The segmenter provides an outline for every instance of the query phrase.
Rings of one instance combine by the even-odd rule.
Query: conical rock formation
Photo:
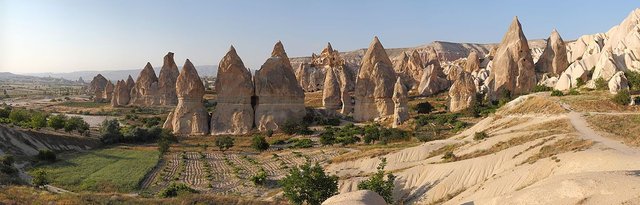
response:
[[[158,81],[158,87],[160,96],[159,97],[159,103],[162,105],[177,105],[176,84],[177,78],[179,74],[178,68],[174,60],[174,53],[170,52],[164,57],[164,62],[159,74]]]
[[[356,121],[368,121],[380,117],[388,116],[393,114],[394,105],[392,100],[394,84],[396,80],[392,64],[384,48],[376,36],[371,43],[362,60],[362,65],[356,80],[354,113],[353,116]]]
[[[627,89],[629,88],[628,81],[623,71],[618,71],[617,73],[613,75],[613,77],[609,80],[608,85],[608,86],[610,93],[615,94],[619,92],[620,90]]]
[[[480,63],[479,58],[477,52],[473,51],[471,52],[470,52],[465,65],[465,69],[464,70],[469,73],[471,73],[480,70]]]
[[[93,78],[88,87],[87,92],[93,94],[95,103],[96,102],[101,102],[107,100],[103,98],[104,92],[107,85],[108,81],[103,75],[99,74]]]
[[[554,29],[551,34],[547,41],[547,45],[538,61],[537,61],[535,65],[536,71],[543,73],[550,73],[558,75],[568,68],[569,64],[567,54],[567,48],[563,40],[557,31]]]
[[[473,78],[469,73],[463,72],[458,77],[450,88],[449,93],[450,101],[449,108],[451,112],[459,112],[471,108],[475,104],[476,100],[476,87],[474,83]]]
[[[133,105],[146,106],[159,105],[159,90],[158,79],[153,68],[150,63],[147,63],[143,70],[142,70],[135,83],[135,85],[131,92],[130,98],[130,104]]]
[[[505,92],[508,92],[512,95],[517,95],[526,94],[530,92],[536,84],[536,79],[533,61],[528,44],[527,40],[522,30],[521,25],[516,16],[513,21],[498,47],[495,54],[492,65],[492,70],[490,78],[493,80],[492,95],[493,93],[492,99]]]
[[[420,83],[418,87],[418,93],[422,96],[430,96],[436,94],[449,88],[450,84],[449,80],[446,79],[445,75],[442,70],[442,69],[433,64],[426,67],[423,73],[421,79]]]
[[[124,80],[120,80],[116,83],[111,102],[111,106],[114,107],[126,106],[129,102],[130,98],[130,90],[127,84]]]
[[[417,89],[424,71],[423,63],[417,50],[414,50],[410,56],[403,52],[396,60],[394,64],[394,68],[396,75],[402,79],[403,84],[409,88],[413,89]]]
[[[233,46],[232,46],[225,56],[220,60],[215,87],[218,94],[216,110],[212,114],[210,130],[212,135],[227,134],[245,134],[251,131],[254,121],[254,111],[251,103],[251,99],[254,94],[254,90],[251,72],[247,69]]]
[[[398,78],[394,86],[394,93],[392,98],[394,102],[393,127],[397,127],[403,123],[407,120],[409,116],[408,111],[408,100],[407,91],[405,87],[402,83],[400,78]]]
[[[186,135],[202,135],[209,134],[209,115],[203,104],[203,98],[205,90],[204,86],[193,64],[187,59],[177,80],[176,85],[176,92],[178,99],[178,103],[174,111],[170,113],[163,126],[164,128],[173,130],[173,134]]]
[[[278,130],[281,125],[288,121],[300,122],[306,114],[304,103],[304,93],[297,81],[283,47],[280,41],[275,46],[271,56],[254,75],[255,94],[257,101],[255,108],[255,123],[257,128],[262,131],[269,130]]]
[[[323,106],[325,109],[333,111],[340,109],[342,104],[341,89],[338,76],[337,77],[334,69],[329,67],[326,72],[324,81],[323,98],[322,97]]]

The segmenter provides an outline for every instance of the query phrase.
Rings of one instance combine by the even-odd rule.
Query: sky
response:
[[[270,55],[273,45],[281,39],[289,57],[308,56],[313,52],[319,53],[329,41],[338,51],[348,51],[367,47],[374,36],[378,36],[385,48],[412,47],[435,41],[486,43],[499,42],[514,16],[518,16],[527,39],[540,39],[547,38],[552,29],[556,28],[566,41],[575,39],[582,35],[603,32],[618,24],[635,8],[640,7],[640,1],[634,0],[604,1],[600,0],[493,0],[489,1],[467,0],[417,0],[413,1],[363,0],[334,0],[312,1],[286,0],[251,0],[215,1],[187,0],[183,1],[165,0],[0,0],[0,72],[28,73],[47,72],[68,72],[86,70],[105,70],[142,69],[148,61],[155,67],[161,67],[163,56],[170,51],[175,53],[175,59],[180,68],[187,57],[196,65],[216,65],[228,50],[230,44],[234,46],[247,67],[253,70],[258,69]]]

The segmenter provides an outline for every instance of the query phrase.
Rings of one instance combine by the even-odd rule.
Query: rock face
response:
[[[360,191],[349,192],[332,196],[323,202],[322,205],[386,205],[384,198],[375,192],[368,190],[358,190]]]
[[[608,86],[610,93],[615,94],[619,91],[624,89],[628,89],[629,88],[628,83],[628,81],[623,71],[618,71],[617,73],[613,75],[613,77],[609,80],[608,85]]]
[[[473,78],[469,73],[463,72],[458,77],[450,88],[449,93],[450,101],[449,108],[451,112],[458,112],[470,108],[475,104],[476,100],[476,87],[474,83]]]
[[[290,63],[283,46],[279,41],[275,46],[271,56],[254,75],[255,94],[257,101],[255,108],[255,124],[260,131],[271,130],[278,130],[280,126],[289,120],[294,121],[301,121],[306,114],[304,103],[304,93],[297,81]]]
[[[392,114],[394,106],[392,98],[393,94],[393,89],[395,81],[395,73],[393,69],[392,64],[382,45],[377,37],[375,36],[363,58],[361,67],[358,76],[356,80],[354,112],[353,116],[356,121],[367,121],[372,120],[378,117],[388,116]]]
[[[110,102],[112,98],[115,86],[114,85],[111,81],[107,81],[104,92],[102,93],[102,97],[104,100],[104,102]]]
[[[302,63],[296,71],[296,76],[301,86],[305,92],[313,92],[317,91],[322,90],[325,76],[325,69],[316,67],[311,64]]]
[[[472,51],[467,58],[467,59],[464,70],[469,73],[475,72],[479,70],[480,70],[480,61],[477,53]]]
[[[95,103],[96,102],[101,102],[106,100],[107,99],[103,98],[105,87],[106,87],[108,82],[109,82],[105,77],[100,74],[98,74],[98,75],[94,77],[89,86],[87,90],[87,92],[93,94]]]
[[[556,30],[554,29],[551,34],[547,41],[547,45],[542,54],[536,63],[535,66],[536,71],[543,73],[550,73],[554,74],[559,75],[569,66],[569,62],[567,58],[567,48],[564,41]]]
[[[407,120],[409,116],[408,111],[408,99],[407,92],[400,78],[398,78],[394,86],[394,93],[392,98],[394,102],[393,127],[397,127],[403,123]]]
[[[129,75],[126,81],[126,85],[130,91],[131,90],[135,87],[135,82],[131,76],[132,75]]]
[[[173,134],[186,135],[202,135],[209,134],[209,115],[203,104],[203,98],[205,90],[204,86],[193,64],[187,59],[178,77],[176,84],[176,92],[178,99],[178,103],[174,111],[169,114],[166,121],[163,126],[164,128],[173,130]]]
[[[154,70],[150,63],[147,63],[143,70],[142,70],[135,83],[135,85],[131,92],[130,98],[130,105],[148,106],[159,105],[160,103],[158,78],[157,78]]]
[[[176,84],[177,78],[179,74],[178,68],[174,60],[174,53],[170,52],[164,57],[164,63],[160,71],[158,79],[159,101],[160,105],[177,105]]]
[[[536,84],[536,79],[533,61],[526,37],[522,31],[521,25],[516,16],[498,47],[495,54],[492,65],[492,70],[489,80],[493,82],[492,89],[492,99],[504,92],[508,91],[512,95],[519,95],[529,93]]]
[[[418,88],[422,75],[424,71],[423,63],[421,59],[420,54],[415,50],[411,54],[410,56],[403,52],[400,57],[395,60],[394,64],[394,68],[396,75],[400,77],[404,85],[413,90]]]
[[[432,64],[426,67],[422,75],[420,83],[418,89],[418,93],[422,96],[430,96],[436,94],[449,88],[450,83],[446,76],[440,67]]]
[[[342,104],[342,95],[341,88],[338,77],[335,70],[332,68],[328,68],[325,75],[324,83],[323,96],[322,100],[324,108],[331,111],[340,109]]]
[[[126,106],[129,102],[130,98],[130,90],[124,80],[120,80],[116,83],[115,87],[111,101],[111,106],[114,107]]]
[[[252,78],[250,71],[245,67],[243,62],[236,52],[235,48],[232,46],[225,56],[220,61],[215,84],[216,92],[218,93],[216,110],[212,114],[210,130],[212,135],[227,134],[245,134],[251,131],[254,121],[254,111],[251,103],[251,99],[254,94],[254,90]]]

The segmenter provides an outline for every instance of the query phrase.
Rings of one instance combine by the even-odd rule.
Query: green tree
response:
[[[392,196],[394,188],[394,183],[396,176],[390,173],[387,174],[387,180],[384,180],[385,173],[384,168],[387,163],[386,158],[381,158],[381,162],[377,168],[377,172],[368,179],[359,183],[358,185],[358,189],[365,190],[370,190],[375,192],[382,196],[388,204],[393,204],[393,196]]]
[[[222,137],[216,138],[215,143],[218,148],[223,152],[234,146],[234,139],[228,136],[224,136]]]
[[[605,80],[601,77],[594,80],[594,81],[596,88],[596,90],[606,90],[608,87],[607,81]]]
[[[114,119],[110,120],[104,120],[100,128],[100,139],[102,143],[108,144],[120,142],[122,139],[122,135],[120,131],[120,127],[119,123],[117,119]]]
[[[27,110],[23,109],[12,109],[8,117],[14,124],[18,124],[22,122],[24,122],[30,119],[30,114]]]
[[[31,117],[30,124],[31,127],[35,129],[39,129],[47,126],[47,117],[44,113],[38,112],[34,112]]]
[[[55,162],[57,158],[56,153],[50,150],[39,150],[38,154],[36,156],[37,159],[42,161]]]
[[[268,149],[270,145],[269,144],[263,136],[259,135],[255,135],[252,139],[252,142],[251,147],[256,150],[259,151],[264,151]]]
[[[284,196],[293,204],[301,204],[305,203],[312,205],[318,205],[328,198],[338,193],[338,188],[337,183],[338,177],[334,175],[327,175],[321,166],[317,163],[313,166],[308,162],[298,167],[291,169],[288,175],[281,180],[280,183],[284,192]]]
[[[50,116],[47,121],[48,121],[48,126],[56,130],[58,130],[64,128],[66,124],[66,116],[62,114],[55,114],[51,116]]]
[[[427,114],[433,111],[434,107],[428,102],[421,102],[423,103],[419,103],[415,106],[413,108],[417,113],[422,114]]]
[[[37,169],[39,170],[34,171],[32,181],[33,185],[38,186],[43,186],[49,184],[48,176],[48,172],[46,170],[42,169]]]

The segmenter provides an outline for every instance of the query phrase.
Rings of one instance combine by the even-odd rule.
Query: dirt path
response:
[[[571,112],[567,116],[575,129],[579,132],[581,137],[585,139],[591,140],[602,144],[608,147],[629,155],[635,155],[640,154],[640,150],[630,147],[624,144],[620,141],[604,137],[590,127],[589,123],[583,117],[584,113],[576,112],[571,109],[569,105],[565,104],[561,104],[561,106]],[[612,115],[624,115],[629,113],[605,113]]]

